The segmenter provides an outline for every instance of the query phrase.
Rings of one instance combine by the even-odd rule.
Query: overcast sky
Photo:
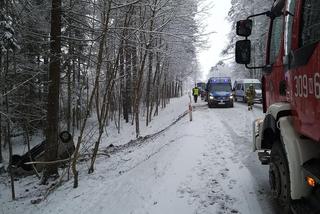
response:
[[[206,32],[213,32],[211,31],[217,32],[209,36],[209,49],[203,50],[198,50],[198,58],[200,65],[201,72],[203,73],[202,80],[205,80],[207,74],[212,66],[214,66],[219,60],[223,58],[219,55],[228,42],[227,35],[230,30],[230,23],[226,19],[229,10],[231,6],[230,0],[205,0],[209,3],[214,3],[213,7],[208,11],[208,15],[204,21],[207,26]]]

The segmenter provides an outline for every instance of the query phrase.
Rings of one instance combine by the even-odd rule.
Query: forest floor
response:
[[[194,106],[192,123],[187,116],[183,117],[184,113],[187,108],[188,98],[182,97],[175,100],[151,122],[151,126],[142,130],[142,136],[149,136],[135,141],[130,141],[134,132],[134,127],[123,126],[124,134],[119,138],[115,135],[109,135],[101,149],[110,155],[97,158],[95,173],[90,175],[86,174],[89,162],[83,161],[80,166],[79,187],[74,190],[72,178],[43,199],[48,186],[38,186],[39,182],[35,176],[30,176],[16,181],[17,191],[17,201],[10,201],[10,188],[7,177],[0,177],[0,213],[8,214],[15,213],[33,214],[62,213],[86,213],[97,214],[101,213],[120,214],[175,214],[179,213],[190,214],[238,213],[249,214],[266,214],[277,213],[278,208],[273,201],[269,190],[268,177],[268,167],[260,165],[256,154],[252,152],[252,145],[251,128],[253,120],[263,116],[261,106],[257,105],[252,112],[248,112],[245,105],[241,103],[235,103],[235,108],[219,108],[209,109],[202,100]],[[42,199],[39,203],[31,204],[38,199]],[[107,147],[111,142],[115,147]]]

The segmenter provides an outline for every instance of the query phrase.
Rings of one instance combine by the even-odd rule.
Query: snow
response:
[[[144,214],[148,213],[155,214],[197,213],[201,214],[218,213],[242,213],[246,214],[273,213],[277,210],[268,187],[268,168],[259,164],[256,154],[251,152],[251,124],[255,118],[263,116],[261,106],[256,106],[253,112],[248,112],[244,104],[236,103],[234,108],[220,108],[210,109],[202,101],[194,106],[193,119],[191,123],[188,117],[183,117],[167,129],[159,134],[126,146],[116,151],[110,153],[110,157],[100,156],[97,160],[96,171],[90,175],[86,174],[88,162],[84,162],[79,166],[80,170],[79,186],[76,190],[72,188],[72,179],[66,182],[39,204],[33,205],[29,201],[38,198],[38,194],[46,190],[47,186],[39,186],[37,181],[33,176],[17,181],[18,201],[10,201],[9,186],[3,182],[9,178],[0,178],[0,213],[10,214],[15,213],[35,214],[40,213],[81,213]],[[184,97],[174,100],[159,116],[154,119],[151,126],[143,130],[144,135],[156,132],[173,123],[187,108],[188,98]],[[125,130],[127,136],[119,138],[119,146],[132,137],[131,131]],[[109,134],[109,142],[117,142],[116,136]]]
[[[159,115],[154,118],[155,121],[151,122],[148,127],[146,127],[145,117],[140,122],[141,136],[151,135],[152,134],[158,132],[163,129],[170,125],[177,117],[185,112],[188,108],[189,100],[188,96],[184,96],[178,99],[171,99],[170,103],[168,104],[166,108],[159,110]],[[108,142],[108,144],[119,145],[123,145],[131,140],[135,139],[136,134],[134,129],[132,128],[131,124],[121,123],[122,130],[121,131],[121,136],[118,135],[115,127],[111,128],[108,132],[108,138],[114,139]]]

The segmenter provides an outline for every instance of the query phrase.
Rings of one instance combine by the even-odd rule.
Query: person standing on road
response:
[[[251,83],[249,87],[246,91],[246,95],[248,107],[248,111],[252,110],[253,108],[254,103],[254,99],[256,95],[255,89],[254,88],[252,84]]]
[[[194,102],[197,103],[197,99],[199,95],[200,91],[198,87],[196,86],[192,89],[192,93],[194,97]]]

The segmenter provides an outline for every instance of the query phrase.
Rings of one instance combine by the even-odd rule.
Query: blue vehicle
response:
[[[207,100],[209,108],[220,106],[231,107],[235,106],[234,105],[234,100],[232,92],[232,89],[231,78],[227,77],[211,77],[208,81],[207,85],[206,86],[207,96]]]

